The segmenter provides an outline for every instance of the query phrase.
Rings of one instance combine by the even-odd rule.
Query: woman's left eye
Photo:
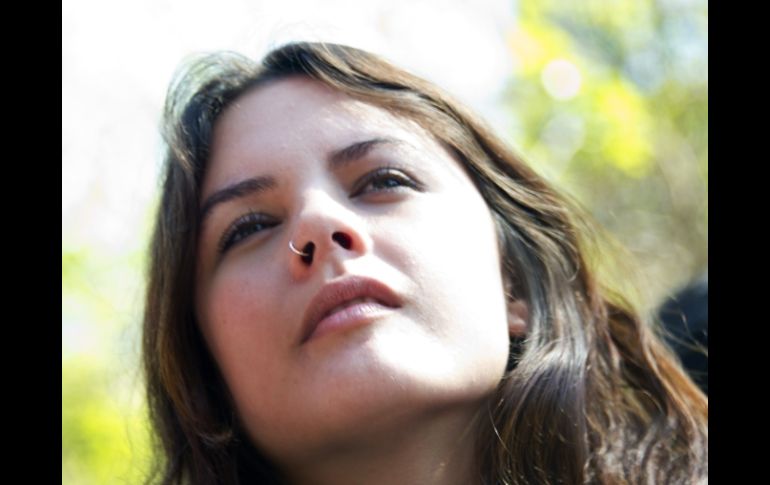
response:
[[[381,168],[365,175],[360,181],[355,184],[355,188],[351,197],[354,197],[368,193],[386,192],[391,191],[398,190],[402,187],[407,187],[414,190],[423,191],[422,184],[421,184],[403,172],[393,168]]]

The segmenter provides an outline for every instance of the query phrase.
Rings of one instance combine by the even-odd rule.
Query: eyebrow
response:
[[[352,162],[365,157],[370,151],[379,146],[384,145],[398,145],[403,143],[399,140],[392,138],[379,137],[355,143],[331,153],[328,158],[328,165],[330,170],[334,171]]]
[[[210,213],[215,206],[235,199],[244,197],[254,193],[263,192],[276,187],[277,183],[274,177],[270,176],[260,176],[258,177],[249,178],[228,186],[216,192],[207,198],[201,208],[201,220],[205,220],[206,216]]]
[[[209,215],[215,206],[237,199],[276,188],[278,183],[273,176],[257,176],[237,182],[217,191],[206,199],[201,208],[201,220],[204,221],[207,215]],[[343,148],[332,151],[327,157],[327,165],[331,171],[335,171],[355,161],[363,158],[376,147],[383,145],[399,145],[404,142],[392,138],[380,137],[353,143]]]

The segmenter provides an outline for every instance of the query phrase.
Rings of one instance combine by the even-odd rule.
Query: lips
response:
[[[319,291],[311,301],[306,310],[303,322],[301,343],[308,341],[315,331],[318,325],[323,319],[348,307],[363,303],[374,303],[389,308],[399,308],[402,304],[400,297],[390,287],[379,281],[371,278],[356,276],[350,276],[330,282]]]

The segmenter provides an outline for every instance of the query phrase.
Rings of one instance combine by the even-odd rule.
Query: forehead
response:
[[[254,88],[237,98],[225,111],[216,124],[221,136],[227,132],[237,135],[238,127],[250,132],[287,132],[307,135],[314,132],[319,123],[333,120],[341,128],[351,128],[364,121],[371,123],[383,123],[396,121],[387,111],[367,103],[356,100],[317,81],[303,77],[296,76],[275,81]]]
[[[245,173],[270,167],[275,170],[299,160],[322,159],[323,155],[346,144],[370,138],[387,136],[397,138],[418,149],[438,146],[434,138],[416,123],[376,106],[350,97],[318,82],[304,77],[294,77],[272,82],[250,90],[234,101],[217,120],[213,135],[211,157],[203,190],[204,194],[212,189],[252,173]]]

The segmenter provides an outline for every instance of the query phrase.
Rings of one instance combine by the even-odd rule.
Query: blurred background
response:
[[[543,175],[580,201],[639,264],[643,307],[655,306],[683,285],[708,271],[708,8],[706,0],[631,0],[564,2],[553,0],[414,1],[390,0],[349,1],[261,0],[100,2],[95,0],[64,0],[62,16],[62,484],[134,484],[142,481],[151,459],[139,369],[139,342],[147,242],[158,194],[161,148],[158,126],[165,90],[180,60],[196,52],[231,49],[259,58],[269,48],[291,40],[330,40],[372,50],[443,87],[481,113],[504,139]]]

